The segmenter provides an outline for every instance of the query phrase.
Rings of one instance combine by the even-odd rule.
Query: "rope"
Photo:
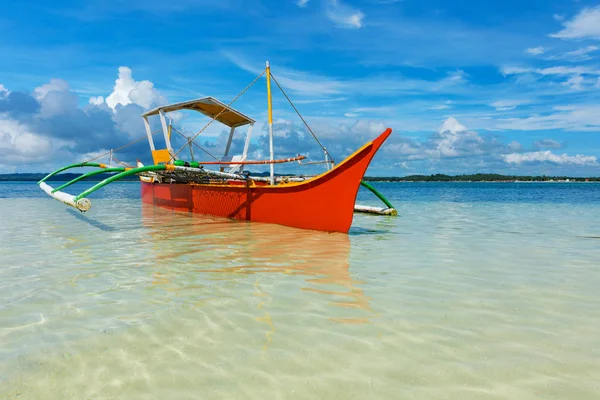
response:
[[[185,139],[197,147],[215,160],[218,161],[219,161],[219,159],[206,150],[204,148],[192,141],[189,141],[189,139],[175,128],[171,126],[171,130],[176,132],[177,133]]]
[[[118,148],[114,149],[111,150],[105,153],[90,159],[86,161],[83,163],[87,163],[105,156],[110,154],[112,151],[113,153],[126,147],[136,143],[144,139],[144,138],[148,138],[146,133],[145,135],[137,139]],[[151,133],[154,135],[159,132],[161,130],[157,130]]]
[[[333,164],[334,160],[330,153],[327,150],[321,143],[315,134],[297,109],[291,100],[287,95],[281,86],[272,74],[271,73],[271,77],[273,80],[277,85],[290,104],[296,112],[297,114],[301,119],[309,131],[320,146],[325,153],[327,154]]]
[[[135,168],[135,166],[130,165],[123,162],[119,160],[113,155],[113,160],[122,165],[129,168]]]
[[[207,123],[195,136],[191,138],[191,142],[199,135],[213,122],[224,112],[229,109],[229,107],[257,81],[265,74],[266,70],[257,77],[245,88],[241,92],[224,108]],[[188,145],[186,144],[173,155],[171,157],[172,160]]]

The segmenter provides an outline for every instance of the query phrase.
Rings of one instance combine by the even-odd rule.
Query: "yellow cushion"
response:
[[[152,151],[153,161],[154,159],[154,164],[157,165],[161,163],[168,163],[171,159],[171,154],[170,154],[168,149],[159,149],[161,150],[156,150]]]

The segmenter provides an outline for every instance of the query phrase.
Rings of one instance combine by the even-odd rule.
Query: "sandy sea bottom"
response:
[[[357,215],[349,236],[177,213],[142,205],[134,195],[117,200],[94,198],[92,211],[83,215],[46,197],[0,198],[0,398],[15,399],[163,399],[574,399],[598,399],[600,395],[600,236],[599,203],[571,201],[542,202],[444,199],[408,201],[388,187],[387,192],[401,210],[398,218]]]

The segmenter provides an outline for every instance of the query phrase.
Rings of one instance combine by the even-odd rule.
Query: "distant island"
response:
[[[363,180],[374,182],[554,182],[600,182],[600,177],[579,177],[557,176],[524,176],[492,174],[483,174],[478,174],[448,175],[443,174],[421,175],[412,175],[401,177],[377,177],[365,176]],[[11,174],[0,174],[0,181],[25,181],[36,182],[45,177],[48,173],[13,173]],[[75,173],[62,173],[51,177],[48,181],[69,181],[80,175]],[[102,181],[113,174],[98,174],[87,181]],[[124,177],[123,181],[137,181],[139,178],[135,175]],[[269,176],[268,172],[261,173],[252,173],[256,176]]]

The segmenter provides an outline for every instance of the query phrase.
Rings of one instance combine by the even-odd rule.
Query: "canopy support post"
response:
[[[149,143],[151,151],[155,151],[155,147],[153,139],[153,135],[147,117],[143,117],[145,127],[148,138]]]
[[[233,135],[234,135],[235,127],[231,127],[230,132],[225,150],[224,155],[226,158],[229,152],[232,141]]]
[[[226,146],[223,158],[226,159],[229,153],[230,147],[232,142],[233,134],[234,136],[235,127],[231,127],[230,132]],[[224,171],[224,167],[222,167],[220,169],[222,173]]]
[[[170,163],[172,163],[174,159],[173,152],[171,145],[169,132],[163,110],[161,109],[159,112],[160,119],[166,145],[167,150],[171,155],[171,159]]]

